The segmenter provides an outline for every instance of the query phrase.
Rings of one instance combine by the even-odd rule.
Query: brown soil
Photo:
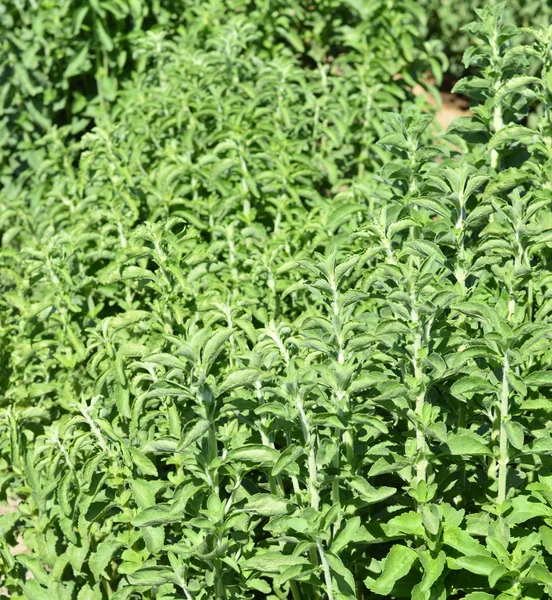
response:
[[[413,87],[413,93],[417,96],[424,96],[428,104],[436,108],[436,120],[443,131],[447,129],[451,122],[458,117],[471,116],[474,115],[469,108],[469,102],[465,97],[445,91],[440,91],[440,107],[436,102],[433,96],[428,93],[420,84]]]

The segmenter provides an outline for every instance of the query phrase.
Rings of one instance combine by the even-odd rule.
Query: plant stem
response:
[[[334,469],[336,470],[336,474],[340,472],[340,430],[335,430],[335,436],[336,452],[332,461]],[[339,479],[336,475],[332,482],[332,503],[336,504],[340,504],[340,484]],[[338,530],[340,525],[339,518],[334,525],[334,535]]]
[[[330,568],[321,542],[317,540],[317,546],[324,575],[326,585],[326,589],[328,596],[328,600],[334,600],[332,578]]]
[[[193,597],[189,591],[185,583],[181,582],[180,585],[180,586],[182,589],[187,600],[193,600]]]
[[[503,121],[502,108],[498,103],[493,110],[493,127],[495,133],[501,130],[504,125]],[[491,166],[493,169],[497,169],[499,165],[499,155],[497,150],[493,149],[491,152]]]
[[[262,417],[260,421],[260,434],[263,445],[274,448],[273,436],[268,432],[268,423],[266,418]],[[270,473],[269,478],[271,493],[282,497],[285,495],[282,481],[280,475],[274,476]],[[257,397],[259,404],[263,404],[261,393],[261,386],[260,382],[256,382]]]
[[[500,49],[498,41],[498,24],[495,29],[491,44],[493,56],[492,64],[494,69],[498,72],[500,72]],[[495,134],[504,127],[502,107],[498,101],[493,108],[493,128]],[[497,150],[493,149],[491,152],[491,167],[494,169],[498,169],[499,163],[499,155]],[[494,85],[494,92],[495,98],[502,85],[502,78],[498,76]]]
[[[427,461],[426,456],[426,445],[425,434],[423,428],[423,421],[424,417],[423,413],[425,401],[425,393],[421,360],[422,336],[418,312],[415,302],[414,294],[412,293],[412,300],[411,319],[416,328],[414,336],[413,351],[414,382],[416,398],[415,403],[416,425],[416,449],[417,453],[416,464],[416,478],[418,482],[426,480]]]
[[[216,580],[216,592],[217,600],[226,598],[224,585],[223,584],[222,580],[221,575],[218,568],[217,567]]]
[[[466,256],[465,249],[465,239],[464,222],[466,217],[465,202],[464,194],[460,193],[458,199],[460,210],[455,228],[459,231],[459,249],[456,262],[455,275],[461,289],[462,295],[465,295],[466,289],[466,279],[467,275],[465,265]]]
[[[301,399],[297,396],[296,401],[296,406],[298,410],[305,443],[308,450],[308,470],[309,474],[308,481],[308,485],[310,497],[311,507],[318,511],[319,507],[318,476],[314,446],[307,418]]]
[[[498,491],[497,501],[500,506],[506,500],[507,486],[508,450],[508,442],[505,425],[509,416],[509,385],[508,381],[509,363],[507,352],[505,352],[503,359],[503,374],[501,394],[500,419],[499,458]]]
[[[290,583],[290,587],[293,599],[294,600],[301,600],[301,596],[296,582],[295,581],[291,581]]]
[[[311,506],[315,511],[319,511],[319,503],[320,501],[318,489],[318,473],[317,469],[315,451],[308,421],[301,398],[298,394],[295,399],[295,403],[299,414],[302,432],[308,452],[308,486]],[[313,547],[309,554],[310,560],[313,566],[317,566],[318,562],[316,552]],[[319,600],[319,593],[315,588],[313,596],[313,600]]]
[[[214,423],[211,423],[211,427],[209,428],[208,441],[208,469],[218,454],[217,441],[216,436],[215,427]],[[214,491],[218,496],[218,468],[214,473],[212,479],[213,487]]]
[[[309,551],[309,558],[312,565],[316,568],[318,565],[318,558],[316,550],[313,546]],[[313,600],[320,600],[320,593],[318,587],[314,586],[313,592],[312,596]]]

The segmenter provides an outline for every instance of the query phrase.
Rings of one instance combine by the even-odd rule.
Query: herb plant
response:
[[[552,592],[551,327],[550,261],[552,29],[517,29],[502,4],[481,9],[466,30],[477,41],[464,53],[465,76],[455,90],[472,98],[472,116],[457,119],[445,133],[437,131],[428,107],[410,91],[430,73],[439,82],[448,59],[430,43],[419,43],[416,32],[434,26],[413,2],[289,4],[188,3],[182,15],[169,4],[129,4],[133,33],[128,32],[122,5],[116,16],[95,3],[81,12],[114,40],[111,51],[87,36],[81,75],[95,81],[82,129],[76,108],[56,122],[54,106],[43,132],[32,131],[9,150],[0,195],[0,492],[18,505],[16,511],[0,516],[0,594],[8,598],[78,600],[177,599],[362,600],[382,598],[496,600],[548,598]],[[73,101],[78,92],[49,74],[54,91],[35,97]],[[113,95],[102,96],[103,77],[113,77]],[[116,55],[129,43],[128,63]],[[25,115],[8,127],[26,127]],[[27,552],[12,554],[19,539]]]

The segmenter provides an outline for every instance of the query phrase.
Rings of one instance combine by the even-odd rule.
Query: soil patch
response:
[[[469,101],[466,97],[446,91],[439,91],[440,103],[437,103],[434,97],[430,94],[421,85],[417,84],[413,89],[413,93],[417,96],[424,96],[429,105],[436,109],[435,117],[437,122],[444,132],[452,121],[459,117],[474,116],[469,107]]]

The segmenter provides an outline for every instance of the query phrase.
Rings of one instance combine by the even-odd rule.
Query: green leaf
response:
[[[291,444],[280,454],[277,460],[272,469],[272,476],[276,476],[286,469],[290,465],[295,463],[299,457],[303,455],[305,451],[302,447],[297,445]]]
[[[210,422],[205,419],[201,419],[194,424],[191,429],[186,432],[184,436],[178,444],[175,451],[180,452],[186,450],[190,446],[202,437],[203,437],[210,427]]]
[[[231,462],[250,462],[260,464],[266,463],[273,464],[279,459],[279,452],[276,450],[268,446],[251,444],[243,446],[240,448],[229,451],[227,459]]]
[[[530,519],[538,517],[540,518],[544,517],[548,518],[552,517],[552,508],[549,507],[533,498],[526,496],[518,496],[511,501],[512,507],[512,511],[506,516],[505,520],[508,525],[515,525],[523,523]]]
[[[407,575],[418,558],[417,553],[412,549],[402,545],[394,545],[391,549],[385,560],[383,570],[379,578],[373,583],[366,582],[367,587],[374,593],[385,596],[390,595],[396,582]]]
[[[361,391],[375,387],[388,379],[388,377],[381,373],[365,373],[360,376],[356,378],[352,382],[349,387],[350,394]]]
[[[485,190],[484,199],[490,198],[492,196],[511,190],[528,181],[532,178],[529,173],[513,168],[509,168],[499,173],[496,178],[489,183]]]
[[[16,560],[21,564],[29,571],[31,572],[35,580],[42,585],[48,586],[51,581],[50,576],[44,568],[42,562],[36,557],[32,557],[26,554],[20,554],[16,556]]]
[[[243,570],[252,570],[272,574],[282,572],[285,568],[301,564],[306,565],[310,564],[308,560],[301,556],[285,555],[279,552],[271,551],[266,552],[260,552],[242,562],[241,566]]]
[[[537,131],[520,125],[513,124],[509,124],[494,134],[489,142],[489,149],[492,150],[507,144],[530,144],[538,141],[539,135]]]
[[[160,552],[164,544],[165,538],[165,532],[163,526],[158,526],[156,527],[146,527],[142,528],[142,534],[146,543],[146,547],[149,552],[154,555]]]
[[[251,385],[262,378],[262,374],[256,369],[243,369],[229,374],[227,377],[217,390],[217,397],[225,394],[234,389],[246,386]]]
[[[143,474],[147,475],[156,476],[158,475],[157,469],[154,463],[141,451],[134,447],[130,447],[129,450],[130,454],[135,465],[141,470]]]
[[[552,437],[548,436],[544,437],[544,436],[536,439],[531,443],[529,452],[532,454],[548,454],[552,453]]]
[[[113,331],[118,331],[139,323],[146,322],[151,318],[151,313],[144,310],[130,310],[116,316],[111,320],[110,325]]]
[[[356,516],[347,520],[344,528],[338,533],[331,546],[331,553],[338,555],[340,551],[348,545],[355,537],[360,527],[361,523],[360,517]]]
[[[341,584],[347,593],[353,593],[356,587],[354,577],[352,573],[344,564],[340,557],[328,552],[324,552],[325,557],[330,568],[333,573],[338,575],[340,579],[343,579],[345,585]]]
[[[122,546],[121,542],[114,540],[106,540],[99,543],[95,551],[91,555],[88,562],[89,567],[96,580],[100,580],[100,576],[111,560],[115,552]]]
[[[202,366],[206,375],[208,375],[217,358],[224,347],[225,342],[231,337],[235,330],[235,328],[228,328],[217,332],[211,336],[211,338],[206,343],[202,353]]]
[[[440,529],[441,515],[438,506],[431,504],[423,504],[420,509],[423,524],[428,532],[432,535],[437,535]]]
[[[519,423],[512,421],[507,421],[504,426],[507,436],[508,440],[513,447],[519,450],[523,449],[524,443],[524,432],[523,428]]]
[[[99,39],[102,46],[107,52],[111,52],[114,48],[113,42],[111,38],[106,31],[100,19],[96,19],[94,22]]]
[[[523,75],[519,75],[511,78],[502,85],[495,97],[495,102],[500,102],[509,94],[522,91],[532,90],[543,85],[542,80],[537,77]]]
[[[537,564],[532,567],[529,572],[529,576],[547,585],[548,586],[552,586],[552,574],[546,567]]]
[[[63,75],[64,79],[68,79],[77,75],[86,70],[88,61],[89,46],[88,44],[84,44],[78,53],[77,52],[69,62],[67,66]]]
[[[270,585],[263,580],[254,578],[247,581],[247,586],[249,589],[253,589],[267,595],[271,593],[272,589]]]
[[[496,391],[495,387],[488,381],[476,376],[468,376],[458,380],[451,386],[451,393],[457,396],[462,396],[466,394],[483,393],[491,393]]]
[[[289,27],[278,27],[276,28],[279,34],[287,40],[299,54],[304,54],[305,50],[303,42],[301,38],[293,29]]]
[[[442,549],[434,559],[427,550],[420,555],[423,568],[423,575],[421,585],[421,591],[429,592],[441,576],[444,570],[446,563],[446,555]]]
[[[310,575],[314,573],[314,570],[310,564],[299,563],[282,569],[280,575],[277,577],[276,582],[277,585],[282,586],[286,583],[291,580],[307,580]]]
[[[335,209],[329,216],[327,222],[327,227],[329,231],[334,231],[354,215],[360,212],[364,212],[366,208],[361,205],[355,204],[344,204]]]
[[[503,564],[498,564],[491,572],[488,577],[489,587],[493,588],[496,584],[503,576],[509,572],[507,568]]]
[[[168,524],[182,521],[183,517],[184,516],[176,514],[171,511],[169,506],[157,505],[143,510],[133,519],[132,524],[136,527],[148,527]]]
[[[52,595],[50,591],[41,586],[37,580],[30,579],[30,581],[26,581],[24,585],[24,596],[25,600],[52,600]]]
[[[448,436],[446,445],[450,454],[457,456],[472,456],[483,455],[492,456],[492,453],[485,443],[483,439],[474,434],[470,435],[452,434]]]
[[[542,542],[548,554],[552,555],[552,530],[549,526],[542,525],[539,530]]]
[[[180,371],[188,370],[188,365],[183,361],[179,358],[166,353],[159,353],[148,357],[143,359],[146,363],[160,364],[167,367],[176,369]]]
[[[422,537],[425,535],[425,530],[423,524],[421,515],[417,512],[413,511],[408,511],[389,520],[387,524],[386,533],[391,536],[394,535],[393,531],[400,532],[409,535],[416,535]]]
[[[354,490],[359,493],[361,500],[366,503],[371,504],[382,501],[392,496],[397,492],[396,488],[383,486],[376,488],[369,484],[364,478],[358,476],[348,481],[349,486]]]
[[[144,452],[153,453],[157,453],[164,454],[162,453],[174,454],[177,450],[178,444],[177,440],[173,439],[158,439],[146,443],[143,447]]]
[[[289,513],[292,507],[289,501],[283,498],[270,494],[259,493],[250,497],[242,510],[248,513],[252,513],[261,516],[270,517],[281,516]]]
[[[522,405],[523,410],[530,411],[535,410],[539,410],[552,411],[552,401],[542,398],[536,399],[529,399],[524,401]]]
[[[552,387],[552,371],[535,371],[524,377],[524,381],[527,386],[532,387]]]
[[[486,79],[475,77],[467,77],[459,80],[454,86],[451,93],[463,94],[478,99],[482,97],[482,94],[489,94],[489,85]]]
[[[127,579],[131,585],[148,586],[155,586],[162,585],[166,583],[178,584],[180,582],[171,568],[158,566],[160,567],[147,567],[139,569],[131,574],[127,575]]]
[[[94,588],[87,584],[82,586],[79,591],[77,596],[77,600],[102,600],[102,593],[100,588],[97,584]]]
[[[487,576],[488,577],[493,570],[498,564],[495,558],[483,555],[474,555],[472,556],[464,556],[456,558],[449,557],[447,561],[449,568],[457,570],[459,569],[463,569],[475,574]]]

